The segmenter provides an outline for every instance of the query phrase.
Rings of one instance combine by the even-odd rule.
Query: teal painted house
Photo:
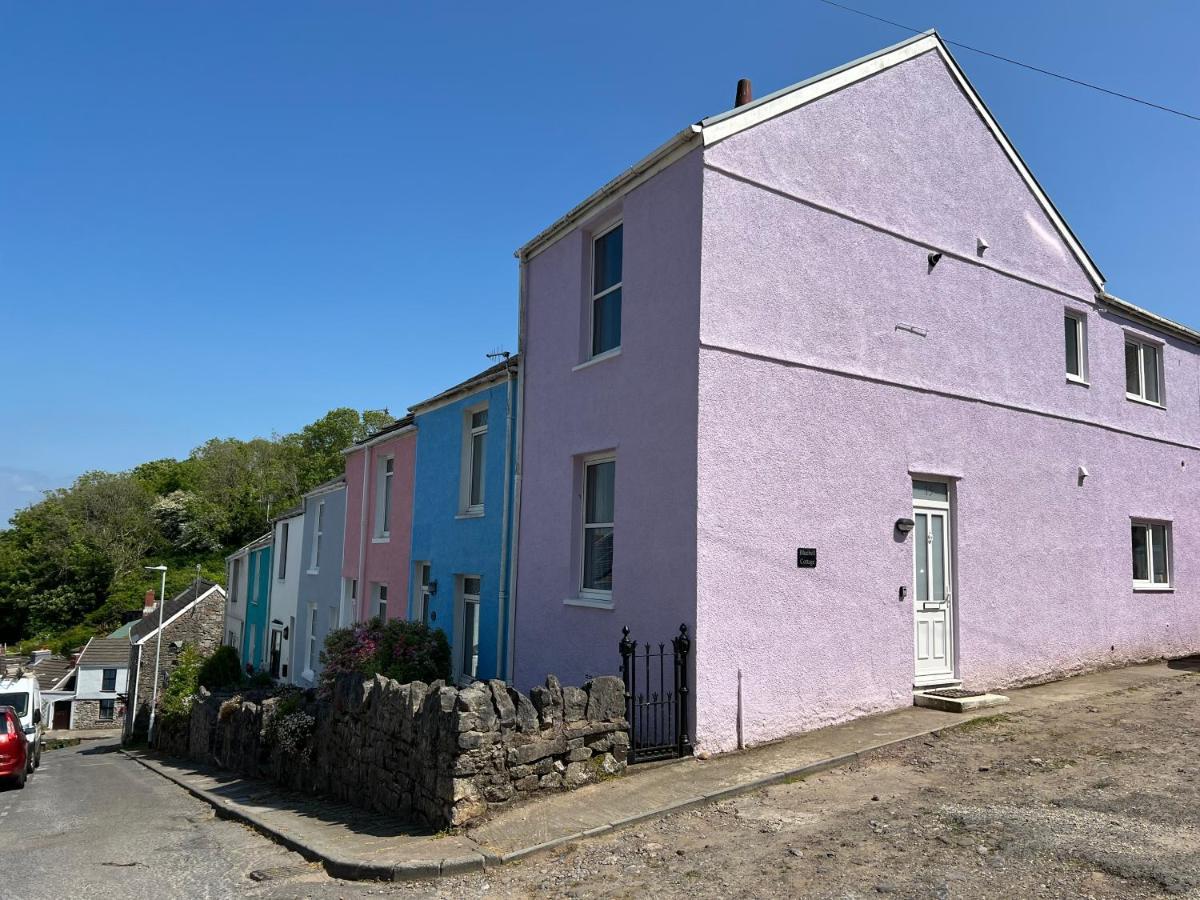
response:
[[[445,631],[451,645],[454,678],[461,682],[474,679],[507,678],[509,650],[511,537],[518,359],[513,356],[458,385],[410,408],[417,430],[413,501],[409,617]]]
[[[245,613],[241,658],[243,668],[261,670],[267,667],[270,609],[271,569],[273,535],[269,533],[248,546],[246,557],[246,584]]]

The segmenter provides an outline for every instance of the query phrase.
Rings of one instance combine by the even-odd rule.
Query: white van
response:
[[[14,678],[0,677],[0,706],[12,706],[19,717],[29,745],[28,761],[30,773],[40,765],[43,730],[42,701],[39,683],[33,675]]]

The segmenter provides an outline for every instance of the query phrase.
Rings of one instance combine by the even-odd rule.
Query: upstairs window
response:
[[[278,564],[277,579],[282,580],[286,579],[288,546],[290,523],[285,522],[280,525],[279,538],[277,548]]]
[[[390,456],[378,462],[375,515],[376,520],[375,537],[380,538],[386,538],[390,536],[392,489],[394,473],[394,458]]]
[[[621,323],[623,264],[623,225],[618,224],[592,239],[591,327],[591,353],[593,357],[618,349],[621,344]]]
[[[1135,589],[1165,589],[1170,587],[1171,581],[1170,571],[1171,561],[1170,543],[1171,535],[1170,523],[1148,522],[1134,520],[1131,525],[1132,535],[1132,563],[1133,585]]]
[[[1126,379],[1127,398],[1155,405],[1162,406],[1162,359],[1160,346],[1127,337],[1125,345]]]
[[[233,560],[230,577],[230,603],[235,605],[238,601],[240,588],[240,582],[242,566],[242,558],[238,557]]]
[[[486,438],[488,427],[488,410],[487,407],[467,412],[465,438],[464,442],[462,511],[467,514],[474,515],[482,514],[484,510],[485,463]]]
[[[1086,320],[1083,314],[1067,310],[1064,316],[1066,371],[1067,380],[1083,384],[1087,384],[1087,357]]]
[[[324,514],[325,505],[324,501],[320,501],[317,506],[315,519],[311,552],[310,567],[310,571],[315,572],[319,570],[319,560],[321,544],[323,534]]]
[[[104,692],[116,692],[117,669],[113,668],[107,668],[102,670],[102,686],[101,690]]]

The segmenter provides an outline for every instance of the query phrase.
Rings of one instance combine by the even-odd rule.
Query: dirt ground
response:
[[[862,763],[650,823],[482,874],[430,883],[379,885],[340,883],[338,896],[519,897],[874,897],[1064,897],[1133,898],[1200,894],[1200,677],[1192,675],[1103,698],[1086,707],[1059,706],[1030,714],[998,714],[952,731],[875,754]]]

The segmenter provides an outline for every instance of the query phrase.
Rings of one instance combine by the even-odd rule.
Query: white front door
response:
[[[955,680],[954,651],[954,612],[951,549],[951,522],[948,485],[944,483],[916,481],[914,485],[914,623],[915,685],[926,685],[946,683]]]

